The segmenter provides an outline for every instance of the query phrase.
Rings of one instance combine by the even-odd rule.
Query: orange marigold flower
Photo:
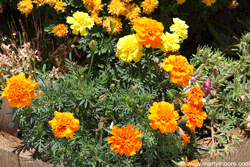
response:
[[[55,7],[54,8],[58,13],[61,9],[61,12],[65,12],[65,9],[67,8],[63,7],[67,4],[66,3],[61,1],[57,1]]]
[[[187,81],[191,79],[191,77],[189,74],[189,73],[193,73],[193,65],[189,65],[186,63],[188,63],[187,59],[183,56],[179,55],[180,56],[170,55],[169,57],[165,59],[162,66],[165,71],[170,72],[170,79],[172,83],[176,83],[179,85],[189,85]]]
[[[2,93],[2,97],[7,99],[9,103],[11,106],[19,108],[25,106],[29,106],[31,103],[31,99],[37,97],[36,93],[34,93],[34,89],[38,87],[39,85],[39,83],[34,83],[31,81],[31,77],[30,75],[28,79],[25,78],[25,74],[23,73],[15,76],[14,74],[7,82],[7,86]]]
[[[190,140],[191,136],[185,131],[184,132],[186,136],[185,136],[181,134],[180,136],[182,141],[182,145],[184,145],[190,142]]]
[[[178,5],[179,4],[182,4],[187,1],[185,0],[177,0]]]
[[[111,32],[110,22],[113,21],[116,23],[114,28],[112,34],[117,35],[115,34],[120,33],[121,30],[122,32],[122,24],[121,19],[115,16],[114,17],[110,16],[108,17],[107,17],[105,21],[103,23],[103,27],[107,27],[108,28],[107,31],[108,33],[112,33]]]
[[[134,3],[130,4],[127,4],[126,8],[128,9],[126,10],[124,15],[126,18],[127,19],[131,21],[140,17],[141,10],[139,6]]]
[[[202,90],[201,90],[199,85],[197,85],[193,87],[188,91],[188,103],[191,105],[198,107],[198,108],[202,108],[204,105],[204,103],[202,101],[204,94]]]
[[[18,5],[18,9],[21,13],[26,15],[27,18],[28,14],[30,14],[33,8],[33,5],[31,0],[23,0],[19,2]]]
[[[205,6],[212,6],[210,5],[216,2],[216,0],[215,0],[202,0],[203,3],[207,5]]]
[[[174,104],[171,104],[164,101],[158,103],[156,102],[155,101],[149,110],[150,114],[151,113],[148,117],[148,118],[150,121],[150,126],[154,129],[160,128],[161,133],[173,133],[177,128],[177,121],[179,118],[179,114],[174,109]]]
[[[124,14],[126,10],[125,3],[123,1],[117,0],[111,0],[111,2],[108,6],[108,13],[110,13],[112,15],[118,15],[116,16],[122,15]]]
[[[143,13],[150,14],[150,13],[154,12],[154,11],[157,7],[159,3],[158,0],[145,0],[141,3],[141,7],[143,8]]]
[[[104,10],[103,9],[103,5],[101,3],[103,2],[100,0],[82,0],[84,4],[85,9],[86,8],[88,12],[92,14],[96,13],[98,15],[100,11]]]
[[[139,18],[134,21],[134,28],[136,32],[136,37],[138,41],[139,44],[144,45],[148,48],[150,47],[154,48],[158,48],[161,47],[162,38],[160,37],[162,36],[164,27],[162,23],[155,20],[144,17],[143,18]]]
[[[206,112],[205,112],[200,108],[192,106],[188,104],[183,104],[183,106],[181,108],[182,112],[183,112],[188,116],[184,118],[187,120],[188,120],[186,124],[186,126],[187,126],[192,129],[195,129],[196,126],[200,128],[203,126],[203,119],[204,121],[207,117],[207,116]]]
[[[56,0],[44,0],[45,3],[49,5],[51,6],[49,7],[54,7],[56,3]]]
[[[125,153],[126,153],[127,156],[132,156],[136,154],[136,152],[137,150],[138,152],[142,145],[142,141],[137,138],[142,137],[142,134],[135,128],[136,129],[132,129],[132,125],[128,124],[127,127],[124,127],[120,128],[116,126],[113,127],[111,131],[112,136],[107,139],[108,144],[112,143],[112,145],[110,147],[111,151],[112,150],[116,149],[115,154],[119,153],[121,155]]]
[[[183,163],[182,167],[200,167],[199,162],[199,160],[198,159],[194,160],[193,160],[190,162],[189,163],[187,157],[185,157],[185,164],[183,161],[184,165]]]
[[[94,13],[90,15],[92,16],[90,17],[94,18],[94,22],[97,24],[103,23],[102,22],[103,17],[102,19],[102,17],[98,17],[98,13]]]
[[[71,137],[69,138],[73,139],[74,130],[75,131],[79,129],[79,120],[74,118],[73,113],[63,113],[56,111],[54,112],[55,116],[54,119],[48,122],[52,128],[54,135],[59,137],[62,138],[67,137],[65,138]]]
[[[59,37],[60,38],[67,36],[68,30],[68,25],[62,24],[60,24],[56,26],[53,28],[53,31],[54,35]]]

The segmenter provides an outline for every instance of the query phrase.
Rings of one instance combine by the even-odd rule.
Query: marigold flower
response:
[[[193,87],[188,91],[188,103],[191,105],[198,107],[198,108],[202,108],[204,105],[204,103],[202,101],[204,94],[202,90],[201,90],[199,85],[197,85]]]
[[[19,2],[18,5],[18,9],[21,13],[26,15],[27,18],[28,14],[30,14],[33,8],[33,5],[31,0],[23,0]]]
[[[98,15],[100,11],[104,10],[103,9],[102,0],[83,0],[84,6],[87,10],[88,12],[92,14],[96,13]]]
[[[179,36],[184,40],[184,39],[188,39],[187,38],[188,31],[187,30],[189,26],[185,24],[185,21],[181,20],[178,18],[173,18],[173,20],[174,24],[170,26],[170,31],[174,32],[175,33]]]
[[[45,4],[45,0],[34,0],[33,2],[37,4],[37,8]]]
[[[68,30],[68,25],[62,24],[60,24],[56,26],[53,28],[53,31],[54,35],[59,37],[60,38],[67,36]]]
[[[134,28],[136,32],[136,38],[139,44],[144,45],[148,48],[150,47],[154,48],[158,48],[161,47],[162,38],[163,30],[164,28],[162,23],[155,20],[144,17],[143,18],[139,18],[134,21]]]
[[[120,33],[121,30],[122,32],[122,24],[121,19],[115,16],[114,17],[110,16],[108,17],[107,17],[105,21],[103,23],[103,27],[107,27],[108,28],[107,31],[108,33],[112,33],[111,32],[110,22],[113,20],[114,20],[116,24],[115,24],[112,34],[117,35],[115,34]]]
[[[171,34],[167,32],[166,33],[162,35],[161,51],[162,50],[164,52],[170,52],[168,51],[174,52],[179,50],[180,48],[179,40],[179,36],[178,35],[174,33],[175,34]]]
[[[189,74],[189,73],[193,73],[193,65],[188,65],[187,59],[183,56],[179,55],[180,56],[170,55],[169,57],[165,59],[162,66],[165,71],[170,72],[170,79],[172,83],[176,83],[179,85],[189,85],[188,82],[189,79],[191,79],[191,77]]]
[[[190,140],[191,136],[185,131],[184,132],[186,136],[182,135],[180,135],[182,141],[182,145],[184,145],[190,142]]]
[[[57,1],[54,7],[54,8],[57,12],[62,11],[60,12],[65,12],[65,9],[67,8],[63,7],[67,4],[66,3],[61,1]]]
[[[94,19],[90,17],[89,16],[87,13],[76,11],[73,15],[73,17],[67,17],[67,23],[72,24],[70,27],[73,31],[73,34],[78,35],[80,31],[81,36],[86,36],[87,34],[86,28],[87,28],[91,29],[94,25]]]
[[[148,117],[148,118],[150,121],[150,126],[154,129],[160,128],[161,133],[173,133],[177,128],[177,121],[179,118],[179,114],[174,109],[174,104],[171,104],[164,101],[158,103],[156,102],[155,101],[149,110],[150,114],[151,113]]]
[[[108,6],[108,13],[112,14],[110,15],[115,15],[120,16],[118,15],[123,15],[126,10],[125,3],[123,1],[117,0],[111,0],[110,4]]]
[[[135,36],[134,34],[132,35],[128,35],[121,38],[119,40],[117,44],[117,49],[116,56],[120,59],[121,59],[126,62],[130,63],[132,61],[136,62],[140,61],[140,60],[143,55],[143,51],[142,53],[143,47],[137,41]]]
[[[132,129],[132,125],[129,125],[128,123],[127,127],[124,127],[120,128],[114,125],[111,131],[112,136],[107,139],[108,144],[112,143],[112,145],[110,147],[111,151],[112,150],[116,149],[115,154],[119,153],[121,155],[125,153],[126,153],[127,156],[132,156],[136,154],[136,152],[137,150],[138,152],[142,145],[142,141],[137,138],[142,137],[142,134],[135,128],[136,129]]]
[[[150,13],[154,12],[154,11],[157,7],[159,3],[158,0],[145,0],[141,3],[141,7],[143,8],[143,13],[150,14]]]
[[[95,23],[98,24],[102,23],[102,19],[104,19],[102,17],[98,17],[98,13],[95,13],[91,14],[91,16],[94,20]]]
[[[179,4],[182,4],[186,2],[186,0],[177,0],[178,5]]]
[[[133,20],[134,20],[140,17],[141,10],[139,6],[134,3],[130,4],[127,4],[126,8],[128,9],[126,10],[124,15],[126,18],[127,19],[133,22]]]
[[[79,129],[79,120],[74,118],[73,113],[63,113],[56,111],[54,112],[55,116],[54,119],[48,122],[52,128],[54,135],[59,137],[62,138],[67,137],[65,138],[71,137],[69,138],[73,139],[74,130],[75,131]]]
[[[207,5],[205,6],[212,6],[210,5],[216,2],[216,0],[215,0],[202,0],[203,3]]]
[[[7,82],[7,86],[2,93],[2,97],[7,99],[10,105],[14,107],[21,108],[19,107],[29,106],[31,103],[31,98],[33,98],[37,97],[36,93],[34,93],[34,89],[38,87],[39,85],[39,83],[34,83],[31,81],[31,77],[30,75],[28,79],[25,79],[25,74],[24,73],[17,75],[13,75]]]
[[[56,0],[44,0],[45,4],[51,5],[50,6],[50,7],[54,7],[56,4]]]

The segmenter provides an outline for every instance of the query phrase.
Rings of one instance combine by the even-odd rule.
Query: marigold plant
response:
[[[33,5],[31,0],[23,0],[19,2],[18,5],[18,9],[21,13],[26,15],[27,18],[28,14],[30,14],[33,8]]]
[[[158,0],[145,0],[141,3],[141,7],[143,8],[143,13],[150,14],[150,13],[154,12],[154,11],[157,7],[159,3]]]
[[[175,33],[179,36],[184,40],[185,39],[187,39],[188,35],[188,30],[187,30],[189,26],[185,23],[186,22],[178,18],[173,18],[173,20],[174,24],[170,26],[170,31],[174,32]]]
[[[68,25],[62,24],[60,24],[56,26],[53,28],[53,31],[54,35],[59,37],[60,38],[67,36],[68,30]]]
[[[139,44],[144,45],[148,48],[150,47],[154,48],[158,48],[161,47],[162,38],[161,38],[163,33],[164,27],[162,23],[155,20],[144,17],[143,18],[139,18],[134,21],[134,25],[133,26],[136,32],[136,38]]]
[[[29,106],[31,103],[31,99],[37,97],[36,93],[34,93],[34,89],[38,87],[39,85],[39,83],[33,83],[31,80],[31,76],[28,77],[28,79],[25,79],[25,74],[24,73],[17,75],[13,75],[7,82],[7,86],[2,93],[2,97],[7,99],[10,105],[14,107],[21,108],[19,107]]]
[[[53,131],[55,136],[57,136],[61,138],[65,138],[64,137],[73,139],[73,135],[75,131],[79,129],[79,120],[74,118],[73,113],[63,113],[56,111],[54,112],[55,116],[54,119],[48,122],[52,128]]]
[[[136,152],[137,150],[138,152],[142,145],[142,141],[137,138],[142,137],[142,134],[136,128],[132,129],[132,125],[128,124],[127,127],[124,127],[120,128],[116,126],[113,127],[111,131],[112,136],[107,139],[108,144],[112,143],[112,145],[110,147],[111,151],[112,150],[116,149],[115,154],[119,153],[121,155],[125,153],[126,153],[127,156],[132,156],[136,154]]]
[[[140,61],[140,60],[143,55],[143,51],[142,53],[143,48],[142,45],[140,45],[136,39],[135,35],[134,34],[132,35],[128,35],[124,37],[120,38],[117,44],[117,49],[116,56],[120,59],[121,59],[126,62],[130,63],[132,61],[136,62]]]
[[[149,112],[151,113],[148,117],[148,118],[150,121],[150,126],[154,129],[160,128],[161,133],[173,133],[177,128],[177,121],[179,118],[179,114],[174,109],[174,104],[171,104],[164,101],[162,101],[158,103],[156,102],[153,103],[153,106],[150,107]]]
[[[191,77],[189,74],[189,73],[193,73],[193,65],[189,65],[186,63],[188,63],[187,59],[183,56],[179,55],[181,56],[170,55],[169,57],[165,59],[162,66],[165,71],[170,72],[170,79],[172,83],[176,83],[179,85],[189,85],[187,81],[191,79]]]
[[[178,35],[174,33],[175,34],[172,34],[168,32],[166,32],[166,33],[162,35],[162,39],[161,50],[164,52],[168,52],[172,51],[170,52],[178,51],[180,48],[179,40],[179,36]]]
[[[82,36],[86,36],[87,34],[86,28],[87,28],[91,29],[94,25],[94,19],[90,17],[87,13],[76,11],[73,15],[73,17],[67,17],[67,23],[72,24],[70,27],[73,31],[73,34],[78,35],[79,33],[79,31]]]

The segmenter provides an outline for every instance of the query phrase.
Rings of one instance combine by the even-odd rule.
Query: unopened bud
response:
[[[115,88],[115,84],[112,83],[110,86],[111,89],[113,90]]]
[[[135,92],[137,88],[136,86],[132,86],[132,91],[134,91]]]
[[[76,111],[78,114],[79,112],[79,108],[77,106]]]
[[[37,93],[37,98],[41,100],[43,99],[44,95],[42,90],[38,90]]]
[[[113,33],[113,31],[115,28],[116,24],[116,20],[115,19],[111,19],[110,22],[110,26],[111,32],[109,33]]]
[[[94,40],[93,39],[90,43],[90,45],[91,51],[95,51],[97,46],[97,42]]]
[[[71,47],[71,48],[75,48],[76,46],[72,44]]]

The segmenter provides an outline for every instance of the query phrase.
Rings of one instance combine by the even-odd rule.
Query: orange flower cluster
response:
[[[164,101],[158,103],[156,102],[154,102],[149,111],[150,111],[151,114],[147,117],[150,121],[150,126],[154,129],[160,128],[161,133],[173,133],[177,128],[177,121],[179,118],[179,114],[174,109],[174,105],[166,102]]]
[[[116,126],[113,127],[111,131],[112,136],[107,139],[108,144],[112,143],[112,145],[110,147],[111,151],[112,150],[116,149],[115,154],[119,153],[121,155],[125,153],[126,153],[127,156],[132,156],[136,154],[136,152],[137,150],[138,152],[142,145],[142,141],[137,138],[142,137],[142,134],[135,128],[136,129],[132,129],[132,125],[129,125],[128,123],[127,127],[124,127],[120,128]]]
[[[185,85],[185,86],[189,85],[187,81],[191,79],[191,77],[189,74],[189,73],[193,73],[193,65],[189,65],[187,64],[188,62],[186,58],[185,57],[180,55],[181,56],[170,55],[168,58],[167,57],[163,63],[163,66],[162,66],[165,71],[170,72],[170,79],[172,83],[176,83],[179,85]]]
[[[73,139],[74,130],[75,131],[79,129],[79,120],[74,118],[73,113],[63,113],[56,111],[54,112],[55,116],[54,119],[48,122],[52,128],[53,132],[54,130],[54,135],[62,138],[67,137],[65,138],[71,137],[69,138]]]
[[[155,20],[144,17],[142,18],[141,18],[134,20],[134,23],[133,28],[135,29],[136,33],[136,38],[139,44],[144,45],[148,48],[150,47],[154,48],[158,48],[161,47],[162,38],[161,38],[163,33],[164,27],[162,23]]]
[[[94,18],[95,23],[98,24],[102,23],[102,19],[103,19],[102,17],[98,17],[99,13],[101,12],[99,11],[103,11],[103,5],[101,3],[103,2],[100,0],[82,0],[85,7],[89,13],[90,13],[92,18]]]
[[[189,90],[188,95],[188,104],[183,104],[183,106],[181,108],[182,112],[183,112],[188,116],[184,119],[188,120],[186,124],[189,128],[194,129],[197,127],[201,128],[203,125],[203,120],[207,118],[207,116],[206,112],[203,111],[202,108],[204,106],[204,102],[203,104],[202,99],[204,95],[201,89],[200,90],[200,86],[196,85]]]
[[[53,31],[54,35],[59,37],[60,38],[67,36],[68,30],[68,25],[62,24],[60,24],[56,26],[53,28]]]
[[[31,103],[31,99],[37,97],[36,93],[34,93],[34,89],[38,87],[39,85],[39,83],[34,83],[31,81],[31,77],[30,75],[28,79],[25,78],[25,74],[23,73],[15,76],[14,74],[7,82],[7,86],[2,93],[2,97],[7,99],[9,103],[11,106],[19,108],[25,106],[29,106]]]

